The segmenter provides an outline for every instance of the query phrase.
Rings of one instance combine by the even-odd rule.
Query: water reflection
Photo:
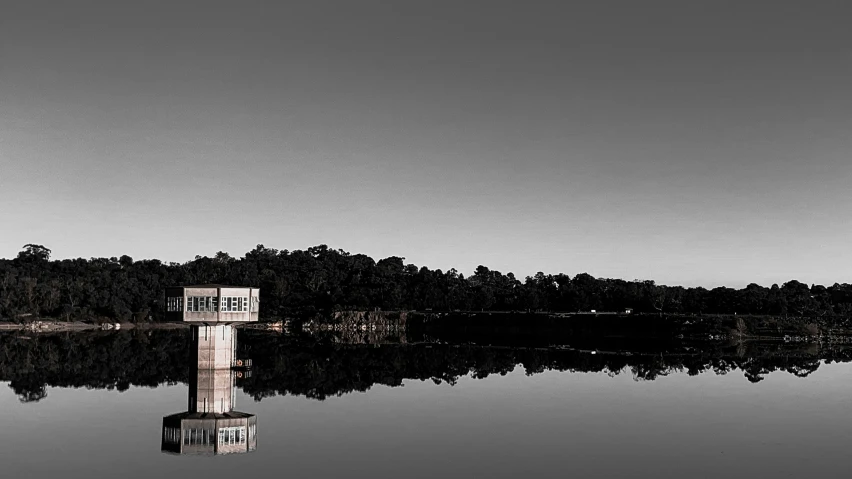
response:
[[[408,331],[404,339],[385,336],[361,339],[321,330],[313,334],[281,334],[242,326],[240,331],[216,326],[191,330],[133,330],[72,334],[0,333],[0,379],[9,385],[0,388],[0,436],[4,454],[3,477],[114,477],[117,471],[128,478],[181,477],[188,474],[222,476],[276,471],[289,477],[338,477],[363,474],[378,479],[406,474],[415,477],[729,477],[844,477],[852,431],[847,402],[852,393],[852,367],[830,363],[852,361],[852,345],[846,343],[712,342],[656,341],[574,337],[570,345],[554,344],[552,337],[509,345],[496,336],[442,337],[427,341]],[[189,460],[171,455],[247,453],[220,460]],[[257,450],[256,412],[263,420],[263,448]],[[234,367],[241,357],[254,360],[250,373]],[[121,441],[104,441],[103,437],[122,437]]]
[[[41,334],[0,333],[0,381],[6,381],[21,402],[50,402],[49,387],[128,390],[131,386],[154,387],[165,384],[189,384],[191,392],[187,412],[204,410],[204,398],[208,398],[208,412],[214,408],[213,400],[218,400],[222,412],[228,404],[233,413],[233,384],[255,400],[286,394],[321,399],[367,390],[376,385],[399,386],[407,379],[454,384],[463,376],[478,378],[506,374],[520,365],[528,376],[553,371],[630,375],[639,382],[675,374],[736,374],[745,381],[758,383],[775,370],[805,378],[827,362],[852,362],[852,344],[827,342],[804,344],[773,342],[695,342],[576,338],[569,347],[548,345],[548,340],[505,345],[500,338],[480,336],[458,341],[446,337],[427,341],[407,333],[404,339],[385,336],[362,341],[341,340],[331,332],[308,335],[283,334],[246,328],[239,332],[240,341],[225,342],[227,353],[234,357],[233,347],[241,355],[255,360],[251,377],[232,375],[228,361],[216,365],[208,361],[199,365],[199,345],[188,332],[168,330]],[[205,371],[217,371],[229,379],[219,382],[230,386],[206,397],[197,391],[218,381],[205,378]]]
[[[192,326],[190,331],[192,360],[189,381],[187,411],[163,417],[161,448],[163,452],[178,454],[215,455],[252,452],[257,447],[257,419],[255,415],[235,410],[236,389],[235,380],[246,373],[247,360],[237,359],[236,329],[227,323],[214,325]]]

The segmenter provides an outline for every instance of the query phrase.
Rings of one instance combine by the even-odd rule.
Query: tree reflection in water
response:
[[[769,372],[782,371],[804,378],[818,369],[823,361],[846,362],[852,360],[852,347],[838,344],[800,345],[780,342],[712,343],[610,343],[591,341],[573,348],[536,346],[532,344],[517,346],[436,343],[396,344],[341,344],[324,338],[284,335],[255,330],[241,330],[238,354],[254,359],[252,377],[236,378],[236,386],[256,400],[277,395],[298,395],[320,400],[357,391],[365,391],[374,385],[399,386],[406,380],[423,380],[453,384],[462,377],[484,378],[494,374],[504,375],[520,366],[529,376],[546,371],[587,372],[615,375],[631,374],[638,382],[676,373],[685,373],[692,376],[703,373],[725,374],[739,370],[750,382],[760,382]],[[80,387],[125,390],[130,386],[152,386],[192,382],[191,357],[192,344],[185,331],[133,331],[32,335],[0,334],[0,380],[7,381],[22,402],[40,401],[47,396],[46,387]]]

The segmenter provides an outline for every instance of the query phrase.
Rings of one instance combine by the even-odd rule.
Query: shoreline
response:
[[[60,332],[103,331],[135,330],[134,329],[146,330],[165,329],[187,329],[189,325],[181,323],[168,322],[146,323],[107,323],[97,324],[78,321],[69,321],[71,322],[48,320],[38,320],[26,324],[20,323],[0,322],[0,331],[23,331],[39,333]]]
[[[456,343],[487,342],[512,344],[539,343],[571,343],[581,338],[604,337],[625,340],[743,341],[775,341],[809,343],[829,342],[852,343],[852,317],[821,318],[744,315],[712,315],[690,316],[682,315],[602,314],[522,312],[340,311],[326,318],[318,317],[295,325],[296,331],[313,332],[347,332],[383,334],[390,330],[404,330],[416,337],[421,334]],[[187,329],[192,325],[182,322],[104,322],[64,321],[51,318],[44,318],[21,323],[0,321],[0,331],[25,331],[31,333],[136,330],[168,330]],[[290,320],[281,320],[274,322],[260,322],[237,325],[242,328],[282,332],[289,330]]]

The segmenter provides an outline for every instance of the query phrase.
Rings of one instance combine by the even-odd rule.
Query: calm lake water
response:
[[[372,378],[362,383],[374,358],[411,362],[417,370],[434,370],[434,366],[416,366],[433,354],[427,348],[413,357],[409,349],[421,346],[315,346],[283,359],[257,358],[251,378],[235,378],[231,397],[228,384],[218,384],[233,410],[255,416],[257,448],[247,453],[210,456],[163,453],[164,417],[188,411],[203,385],[202,373],[190,367],[173,374],[188,378],[153,387],[128,385],[106,390],[112,380],[123,382],[121,364],[106,365],[109,381],[91,365],[75,370],[79,365],[59,362],[50,373],[35,360],[20,368],[35,367],[0,386],[0,436],[3,477],[205,477],[245,477],[248,473],[299,478],[350,477],[655,477],[848,477],[852,439],[852,363],[813,361],[805,378],[783,370],[764,373],[760,382],[748,381],[740,368],[721,375],[709,370],[693,376],[676,368],[649,380],[639,379],[629,366],[617,373],[581,366],[561,371],[546,367],[531,375],[530,365],[502,366],[504,374],[480,374],[462,364],[441,363],[437,368],[456,372],[449,378]],[[38,349],[62,350],[68,339],[22,339],[2,357],[7,377],[16,371],[10,360],[22,363]],[[39,400],[21,401],[22,377],[48,382]],[[92,352],[111,347],[115,337],[101,336],[88,342]],[[77,387],[54,387],[68,382],[67,373],[89,378]],[[110,362],[120,350],[90,358]],[[154,336],[144,347],[165,349]],[[250,337],[256,354],[267,346]],[[152,372],[154,379],[172,374],[165,365],[165,372]],[[286,379],[312,368],[307,378]],[[324,365],[340,359],[332,371]],[[295,344],[276,342],[277,348]],[[403,368],[409,376],[419,373]]]

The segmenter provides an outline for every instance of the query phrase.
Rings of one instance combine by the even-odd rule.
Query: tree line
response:
[[[537,273],[522,280],[481,265],[468,277],[454,269],[446,271],[406,264],[403,257],[391,256],[377,261],[367,255],[350,253],[321,245],[302,250],[277,250],[259,245],[239,259],[221,251],[212,257],[201,256],[184,263],[165,263],[155,259],[135,260],[131,257],[51,260],[49,247],[28,243],[15,259],[0,259],[0,319],[18,321],[41,317],[74,320],[102,319],[120,321],[158,320],[164,309],[163,289],[170,286],[215,283],[261,288],[261,319],[295,317],[339,310],[532,311],[568,312],[577,311],[623,311],[628,308],[637,313],[682,314],[741,314],[795,316],[839,316],[852,314],[852,285],[836,283],[830,286],[808,285],[795,280],[767,287],[752,283],[741,289],[668,286],[649,281],[597,278],[585,273],[574,275]]]

